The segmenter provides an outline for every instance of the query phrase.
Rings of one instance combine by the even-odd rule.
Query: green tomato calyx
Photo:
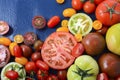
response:
[[[94,73],[87,73],[92,70],[92,68],[87,70],[83,70],[76,65],[76,70],[78,71],[72,71],[75,73],[79,75],[80,77],[81,75],[81,80],[82,80],[86,77],[89,77],[94,75]]]

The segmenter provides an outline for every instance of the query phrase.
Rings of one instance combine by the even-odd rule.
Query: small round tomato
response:
[[[55,75],[49,75],[47,79],[48,80],[58,80],[58,77]]]
[[[7,71],[5,75],[7,75],[5,76],[11,80],[17,80],[18,76],[19,76],[17,72],[13,70],[9,70],[11,71]]]
[[[107,74],[105,73],[101,73],[97,76],[97,80],[109,80]]]
[[[37,73],[37,79],[40,80],[47,80],[48,75],[48,71],[41,70],[39,69]]]
[[[36,65],[39,69],[44,70],[49,70],[49,66],[44,62],[40,60],[37,60],[36,63]]]
[[[95,4],[89,1],[86,1],[84,5],[83,6],[83,10],[87,13],[89,14],[94,12],[96,8]]]
[[[101,2],[105,0],[94,0],[94,3],[97,5],[101,3]]]
[[[29,73],[33,71],[36,72],[36,66],[34,62],[31,61],[25,64],[25,70]]]
[[[36,62],[37,60],[41,60],[41,53],[39,52],[34,52],[31,56],[32,61]]]
[[[73,48],[72,53],[72,54],[74,57],[78,57],[83,54],[84,50],[84,47],[82,43],[77,43],[77,45]]]
[[[9,27],[8,23],[4,21],[0,21],[0,35],[4,35],[4,34],[8,33],[9,29]]]
[[[22,55],[22,50],[20,46],[19,45],[15,45],[13,49],[14,55],[16,57],[21,57]]]
[[[56,24],[57,26],[60,21],[60,17],[58,16],[54,16],[52,17],[48,20],[47,26],[50,28],[52,28],[56,26]]]
[[[67,71],[65,70],[59,70],[57,74],[59,80],[66,80],[67,78]]]
[[[72,3],[72,8],[74,8],[76,10],[81,10],[83,7],[83,2],[80,0],[72,0],[71,5]]]
[[[40,51],[43,44],[43,41],[39,40],[38,40],[37,41],[36,40],[34,44],[34,48],[36,51]]]

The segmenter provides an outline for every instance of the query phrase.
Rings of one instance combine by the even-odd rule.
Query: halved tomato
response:
[[[0,21],[0,35],[4,35],[5,34],[9,31],[9,27],[8,23],[4,21]]]
[[[55,32],[53,33],[49,36],[48,37],[45,41],[42,48],[41,53],[43,59],[51,68],[56,69],[64,69],[70,66],[73,62],[75,58],[72,54],[72,50],[77,43],[76,39],[73,37],[73,35],[67,32]]]

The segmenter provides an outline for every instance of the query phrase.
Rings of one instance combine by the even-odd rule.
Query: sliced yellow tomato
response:
[[[14,36],[14,41],[17,43],[22,43],[24,40],[23,36],[19,34],[18,34]]]
[[[102,24],[99,20],[95,20],[93,23],[93,28],[96,30],[98,30],[102,28]]]
[[[63,27],[68,27],[68,20],[62,20],[61,25]]]
[[[76,34],[74,35],[77,41],[78,42],[82,41],[82,35],[80,34]]]
[[[56,1],[58,4],[62,4],[66,1],[64,0],[57,0]]]

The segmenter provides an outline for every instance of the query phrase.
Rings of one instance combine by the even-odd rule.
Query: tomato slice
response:
[[[5,34],[9,31],[9,27],[8,23],[4,21],[0,21],[0,35],[4,35]]]
[[[43,59],[51,68],[56,69],[64,69],[70,66],[73,62],[75,58],[72,54],[72,50],[77,43],[76,39],[69,33],[67,32],[55,32],[53,33],[49,36],[48,37],[45,41],[42,48],[41,53]]]

